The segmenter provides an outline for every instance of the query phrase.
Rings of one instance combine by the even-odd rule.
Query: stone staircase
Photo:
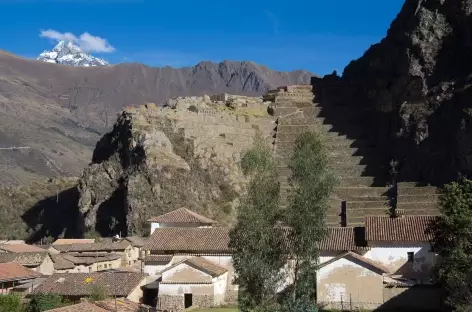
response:
[[[279,181],[281,185],[281,205],[286,206],[288,202],[288,195],[292,188],[289,181],[291,172],[287,165],[294,151],[294,144],[298,135],[306,131],[316,131],[322,135],[324,145],[329,154],[329,163],[332,170],[340,179],[340,183],[333,193],[330,199],[330,208],[327,215],[327,225],[333,227],[339,226],[348,227],[364,226],[364,220],[366,215],[388,215],[395,211],[400,215],[438,215],[437,207],[438,191],[436,187],[428,186],[419,186],[413,182],[403,182],[397,183],[396,187],[387,186],[386,169],[387,164],[383,164],[378,158],[376,147],[366,140],[362,128],[354,117],[350,117],[349,112],[330,110],[330,107],[322,107],[320,103],[316,103],[311,85],[296,85],[283,87],[269,91],[263,100],[272,102],[269,109],[276,118],[276,126],[273,132],[273,145],[279,168]]]
[[[279,180],[281,184],[281,204],[286,205],[288,195],[291,189],[289,180],[291,173],[287,165],[288,161],[293,154],[295,140],[300,133],[307,131],[315,131],[322,134],[325,147],[328,151],[330,157],[329,161],[331,169],[340,179],[340,184],[335,190],[330,200],[331,204],[327,217],[328,226],[353,226],[364,225],[364,215],[386,215],[391,208],[388,188],[382,183],[377,182],[375,177],[382,169],[374,164],[375,149],[367,141],[360,139],[352,139],[345,134],[334,131],[334,126],[327,123],[324,110],[319,104],[313,102],[314,97],[311,86],[289,86],[270,91],[265,99],[272,101],[271,109],[277,120],[274,132],[274,150],[279,163]],[[363,134],[358,128],[352,127],[347,133],[354,134],[359,137]]]

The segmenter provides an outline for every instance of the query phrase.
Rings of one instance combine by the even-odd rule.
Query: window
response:
[[[408,260],[408,262],[414,262],[414,252],[407,252]]]

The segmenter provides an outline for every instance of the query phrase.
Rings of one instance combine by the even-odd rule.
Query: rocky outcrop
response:
[[[409,181],[418,180],[428,183],[439,184],[455,179],[461,174],[470,174],[472,170],[472,104],[471,81],[472,65],[469,60],[472,50],[470,29],[472,25],[472,0],[455,1],[433,0],[407,0],[382,41],[370,47],[360,59],[351,62],[345,69],[342,78],[331,75],[321,79],[314,79],[314,83],[320,94],[319,98],[323,103],[349,105],[359,113],[359,119],[370,128],[372,137],[383,150],[384,162],[388,162],[393,159],[397,164],[400,180]]]
[[[233,216],[233,208],[239,195],[245,190],[246,180],[238,164],[242,152],[251,146],[254,138],[258,135],[269,140],[274,121],[267,112],[267,106],[261,98],[240,97],[224,94],[217,96],[178,98],[168,101],[163,109],[151,104],[121,111],[113,130],[100,140],[94,152],[92,163],[84,172],[78,186],[80,194],[79,209],[85,217],[85,226],[90,229],[94,228],[104,235],[119,232],[130,234],[145,234],[148,230],[146,220],[153,216],[184,206],[218,220],[223,224],[231,223]]]

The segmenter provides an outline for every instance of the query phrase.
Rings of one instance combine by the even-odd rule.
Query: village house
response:
[[[431,239],[430,228],[435,216],[406,216],[395,218],[387,216],[368,216],[365,223],[365,227],[353,228],[331,228],[331,239],[329,245],[325,245],[320,255],[320,264],[317,276],[317,302],[329,309],[343,309],[347,308],[364,309],[390,308],[397,309],[405,308],[434,309],[440,306],[438,290],[431,280],[432,272],[436,257],[431,248]]]
[[[95,312],[149,312],[152,310],[140,304],[126,299],[107,299],[105,300],[90,302],[87,301],[76,304],[70,305],[65,307],[48,310],[44,312],[76,312],[80,311]]]
[[[52,255],[71,253],[110,253],[117,254],[121,256],[121,266],[126,267],[131,265],[137,262],[139,258],[139,252],[133,247],[131,241],[123,240],[118,242],[113,242],[105,241],[93,243],[65,244],[51,245],[48,250]]]
[[[238,286],[233,284],[233,272],[232,259],[229,249],[229,228],[213,227],[217,222],[188,210],[183,207],[159,217],[151,219],[155,224],[152,228],[152,234],[142,248],[146,251],[144,272],[158,277],[158,307],[162,309],[175,309],[179,311],[187,307],[196,306],[206,307],[225,304],[236,304]]]
[[[28,268],[43,275],[50,275],[54,273],[54,264],[49,254],[45,251],[37,253],[30,252],[18,253],[0,253],[0,263],[16,263]]]
[[[116,253],[98,252],[85,252],[79,253],[72,252],[68,253],[53,255],[52,258],[54,265],[54,273],[86,273],[95,272],[120,268],[122,263],[122,256]]]
[[[138,303],[143,299],[143,291],[142,286],[146,285],[149,281],[145,274],[139,273],[113,271],[115,272],[74,273],[56,273],[47,278],[43,283],[33,290],[32,294],[51,294],[63,296],[73,302],[78,302],[82,299],[91,295],[98,289],[102,290],[107,296],[125,299]]]
[[[155,229],[160,228],[173,228],[178,227],[185,228],[183,227],[198,228],[211,227],[217,223],[217,222],[187,209],[188,208],[180,208],[173,211],[167,213],[160,216],[149,219],[148,221],[151,225],[150,235],[152,235]]]
[[[1,244],[0,247],[0,253],[25,253],[30,252],[35,253],[44,252],[45,250],[39,246],[31,245],[19,242],[20,243],[15,243]]]
[[[39,278],[41,274],[16,263],[0,263],[0,278],[1,294],[3,295],[8,294],[13,291],[15,291],[15,288],[19,286],[25,285],[29,286],[27,288],[28,290],[33,284],[35,280]],[[25,289],[25,288],[21,288],[22,293]]]

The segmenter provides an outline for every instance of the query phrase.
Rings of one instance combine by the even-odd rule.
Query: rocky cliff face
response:
[[[433,0],[407,0],[391,26],[385,38],[379,43],[370,47],[360,59],[351,62],[345,69],[342,78],[329,76],[321,80],[314,79],[325,102],[352,106],[370,121],[371,132],[378,144],[384,147],[386,163],[393,158],[397,162],[401,180],[418,180],[438,184],[457,178],[459,174],[470,174],[472,170],[472,119],[471,84],[472,64],[469,59],[472,51],[471,25],[472,0],[455,1]]]
[[[148,230],[146,219],[183,206],[218,220],[223,224],[231,223],[233,216],[233,207],[238,196],[245,189],[246,181],[238,165],[241,153],[249,147],[257,135],[269,139],[275,121],[267,114],[267,104],[263,103],[262,98],[253,98],[223,95],[218,97],[199,97],[179,98],[168,101],[163,109],[152,105],[125,109],[120,115],[112,131],[101,139],[94,152],[92,164],[84,171],[78,186],[80,194],[79,209],[85,217],[85,226],[89,229],[95,229],[103,235],[113,234],[119,231],[129,234],[145,234]]]

